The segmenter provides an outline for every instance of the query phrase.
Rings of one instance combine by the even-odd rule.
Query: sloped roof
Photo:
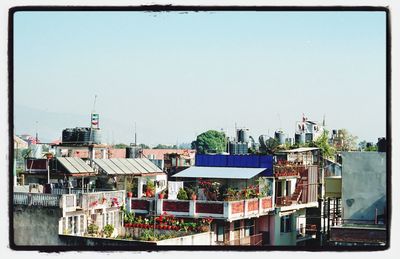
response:
[[[310,151],[317,150],[320,148],[316,147],[300,147],[302,148],[298,148],[289,150],[281,150],[275,153],[290,153],[305,152]]]
[[[57,157],[57,161],[63,165],[68,171],[68,172],[73,174],[76,173],[92,173],[94,172],[93,168],[92,168],[87,164],[81,158],[71,157]]]
[[[163,171],[150,161],[146,158],[112,158],[110,159],[94,159],[93,162],[103,170],[107,174],[113,175],[134,174],[143,175],[141,174],[163,173]]]

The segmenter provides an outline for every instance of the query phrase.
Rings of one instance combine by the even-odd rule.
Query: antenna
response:
[[[97,96],[97,94],[95,94],[95,96],[93,106],[92,113],[96,112],[95,111],[95,108]]]
[[[37,145],[38,143],[38,121],[36,121],[35,124],[36,125],[35,130],[35,139]]]
[[[136,125],[136,121],[134,124],[134,146],[138,145],[137,144],[137,136]]]
[[[325,113],[323,116],[323,127],[325,127]]]

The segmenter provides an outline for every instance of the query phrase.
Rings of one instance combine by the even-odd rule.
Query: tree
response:
[[[114,145],[114,148],[119,149],[124,149],[128,147],[128,145],[121,143]]]
[[[323,158],[334,158],[336,152],[334,147],[333,147],[329,144],[328,131],[326,130],[324,130],[323,134],[316,139],[313,144],[317,147],[320,148]]]
[[[156,146],[152,148],[155,149],[177,149],[177,146],[175,145],[169,145],[159,144]]]
[[[378,149],[377,145],[370,142],[368,142],[364,140],[362,141],[358,144],[360,152],[361,151],[367,151],[365,152],[373,151],[377,151]]]
[[[201,154],[212,153],[218,153],[225,152],[226,150],[226,138],[224,133],[214,130],[209,130],[205,132],[204,132],[197,136],[196,141],[192,141],[192,148],[196,149],[197,153]]]
[[[356,141],[358,138],[358,137],[351,134],[349,132],[347,129],[341,129],[338,131],[338,135],[334,140],[334,144],[335,148],[339,151],[346,151],[355,150],[357,149],[357,145]]]
[[[269,137],[269,138],[265,140],[264,136],[262,134],[259,138],[260,145],[260,149],[261,153],[272,154],[276,152],[279,148],[279,143],[275,138]]]
[[[143,149],[149,149],[150,147],[145,144],[139,144],[139,148],[140,147]]]

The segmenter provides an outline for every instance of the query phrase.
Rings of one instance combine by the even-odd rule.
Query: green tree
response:
[[[334,147],[332,147],[329,143],[328,131],[326,130],[324,130],[323,134],[314,141],[313,145],[321,149],[321,153],[324,158],[334,158],[335,154],[336,151]]]
[[[155,149],[177,149],[177,146],[175,145],[169,145],[159,144],[156,146],[152,148]]]
[[[275,153],[279,148],[279,143],[275,138],[269,137],[269,138],[265,140],[260,136],[259,140],[260,142],[260,150],[262,153],[271,154]]]
[[[123,149],[128,147],[128,145],[121,143],[114,145],[114,148],[119,149]]]
[[[197,136],[196,141],[192,141],[192,148],[196,149],[197,152],[201,154],[212,153],[218,153],[225,152],[226,150],[226,138],[224,133],[214,130],[209,130],[205,132],[204,132]]]
[[[334,139],[334,144],[335,148],[339,151],[345,151],[356,150],[357,148],[357,142],[358,137],[351,134],[350,133],[347,129],[341,129],[337,132],[339,132],[338,136]]]
[[[139,148],[140,147],[143,149],[149,149],[150,147],[145,144],[139,144]]]

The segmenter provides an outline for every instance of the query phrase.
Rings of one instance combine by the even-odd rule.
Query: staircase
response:
[[[299,178],[296,184],[295,190],[291,197],[292,203],[296,204],[300,204],[301,202],[300,198],[301,199],[303,188],[303,179],[301,178]]]

